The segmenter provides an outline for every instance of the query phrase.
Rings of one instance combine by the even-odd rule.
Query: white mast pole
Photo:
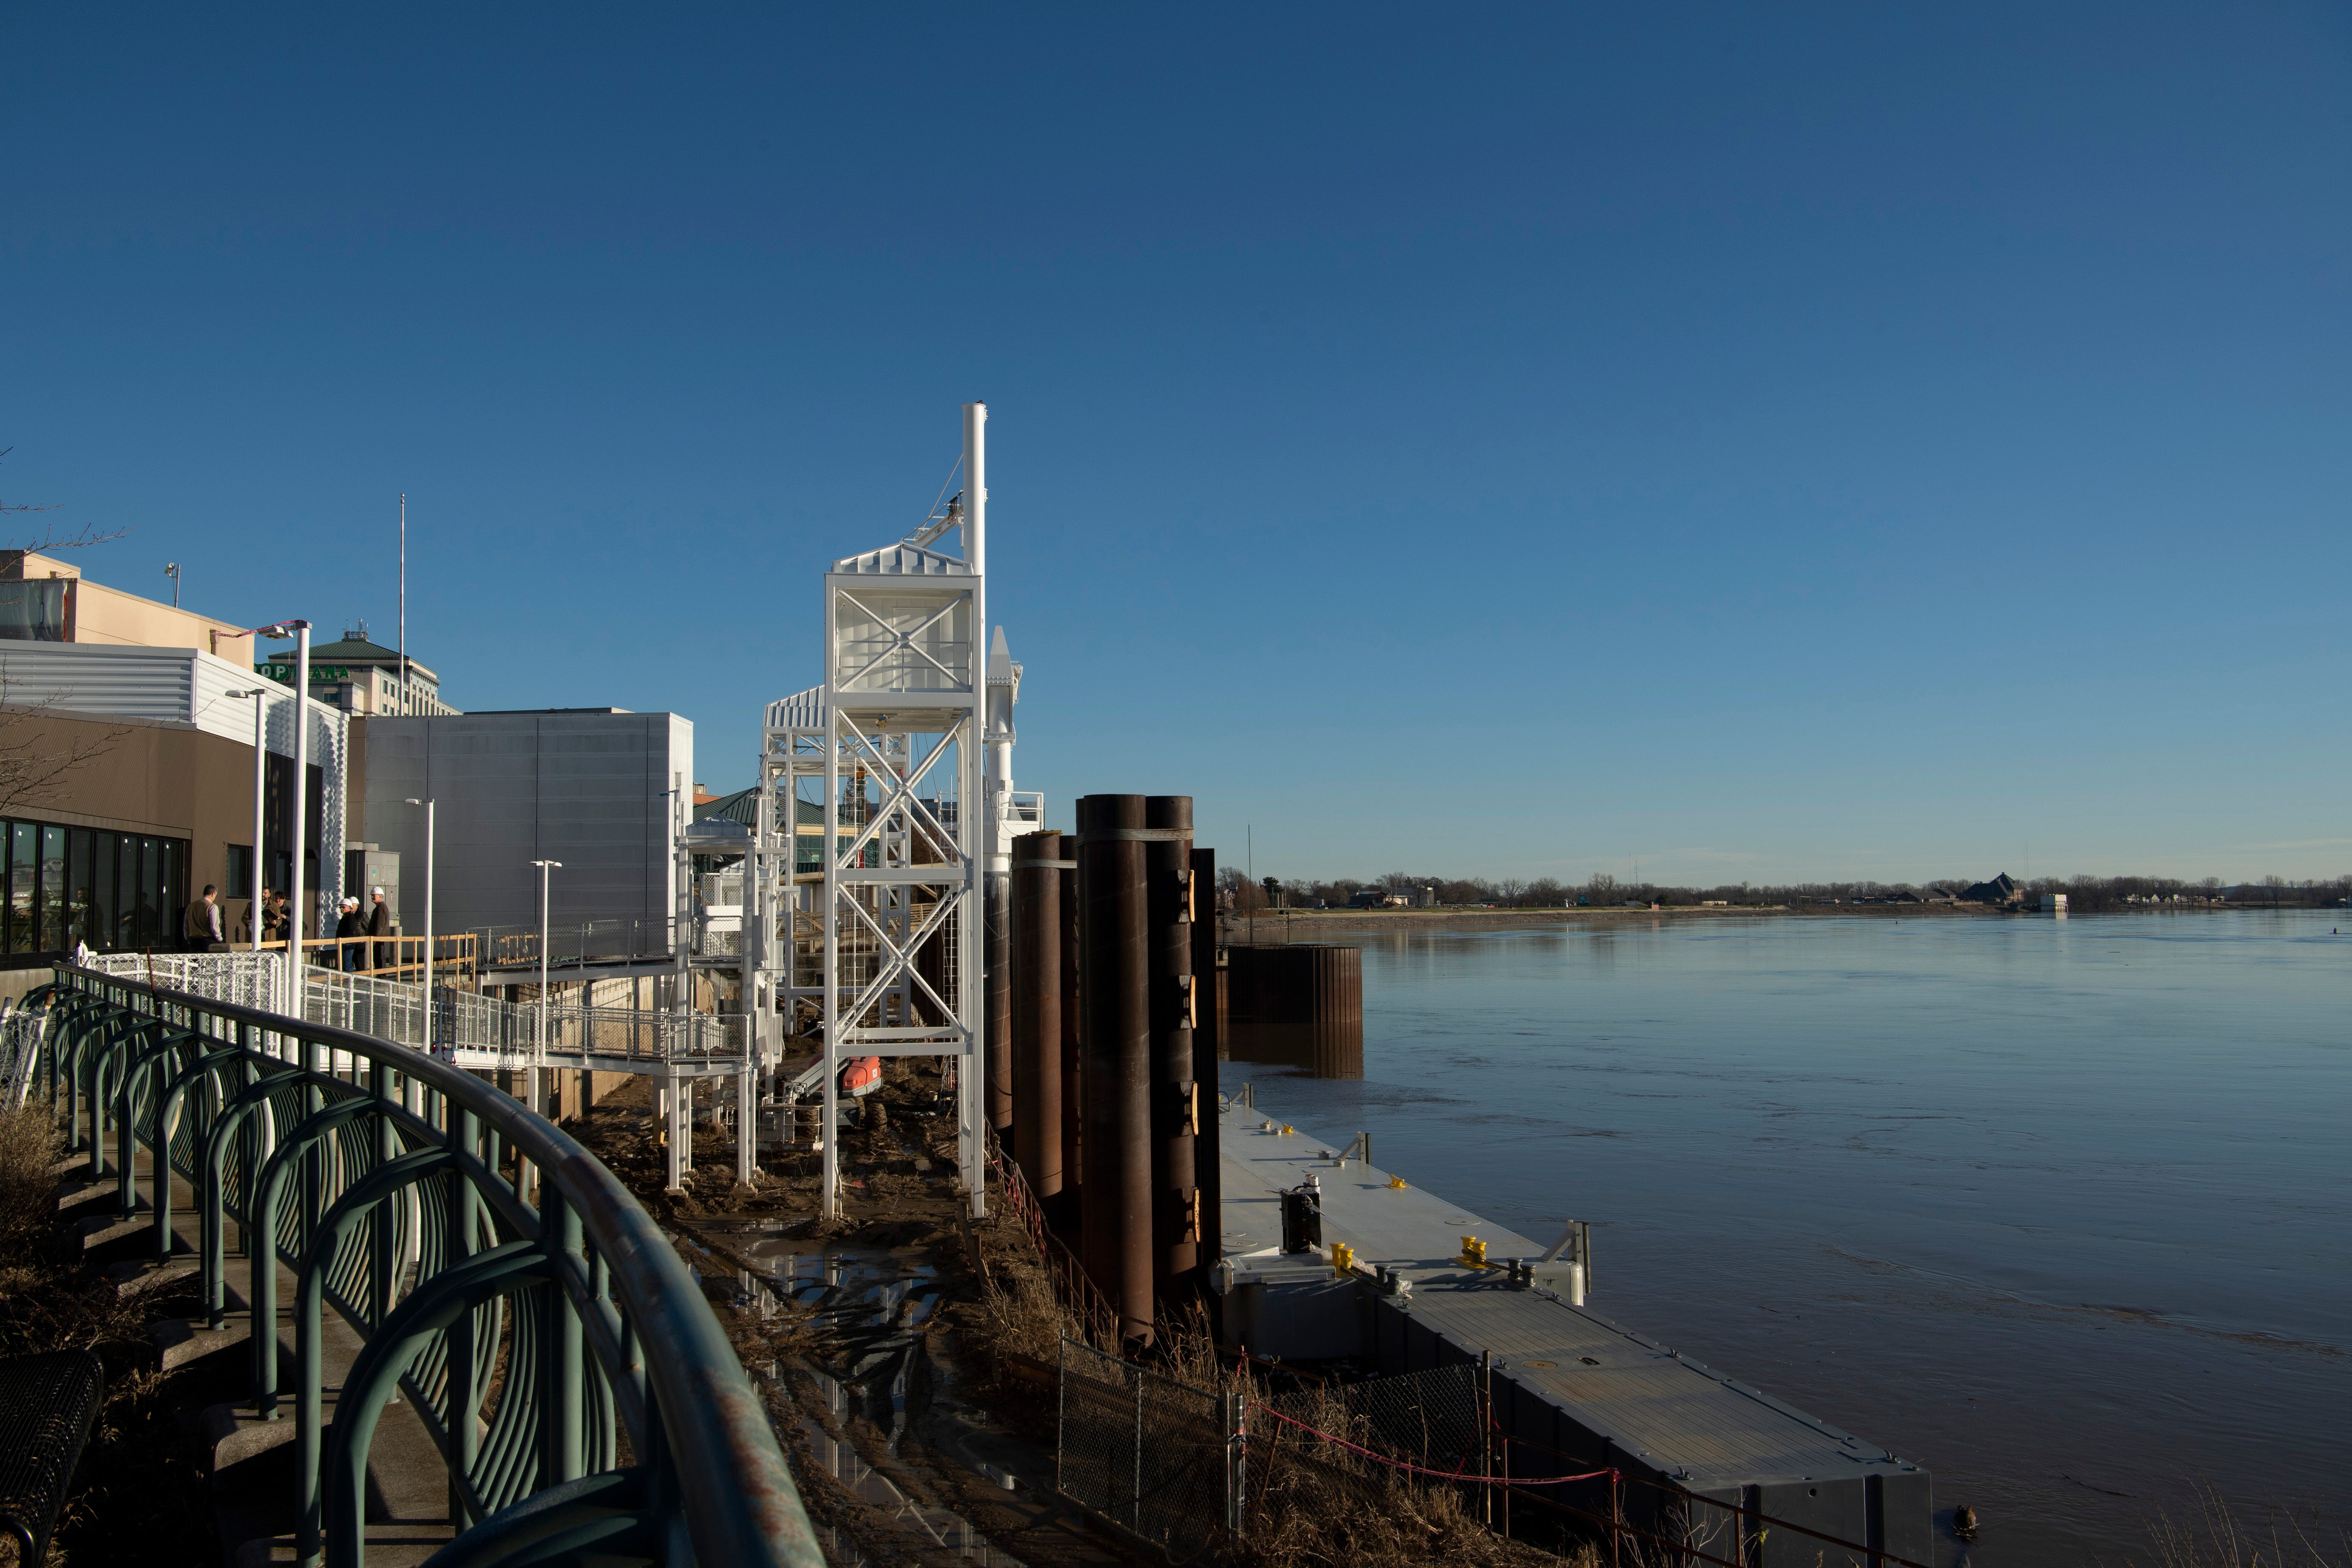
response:
[[[405,497],[404,491],[399,497],[398,649],[400,659],[400,712],[405,714],[409,711],[408,698],[408,670],[404,649],[405,611]]]
[[[972,573],[971,665],[973,696],[960,750],[959,831],[966,853],[967,917],[960,921],[958,1005],[966,1031],[966,1052],[960,1079],[960,1161],[968,1187],[971,1214],[977,1218],[987,1214],[982,1128],[987,1116],[985,1032],[988,1014],[985,936],[987,877],[980,868],[994,847],[995,826],[991,816],[984,763],[987,698],[988,624],[985,602],[985,403],[963,405],[965,496],[963,531],[966,557]]]
[[[304,852],[307,837],[308,692],[311,624],[305,619],[285,623],[294,628],[298,640],[297,667],[293,703],[293,777],[292,781],[289,926],[288,1005],[295,1017],[302,1016],[303,997],[304,869]]]

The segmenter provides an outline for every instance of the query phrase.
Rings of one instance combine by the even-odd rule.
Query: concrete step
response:
[[[75,1226],[84,1251],[94,1250],[143,1230],[152,1231],[155,1224],[155,1217],[151,1205],[142,1194],[135,1213],[129,1218],[119,1218],[111,1205],[105,1213],[85,1217]]]
[[[107,1268],[103,1276],[119,1299],[126,1299],[172,1285],[199,1273],[200,1260],[185,1250],[178,1250],[169,1258],[159,1262],[152,1258],[120,1262]]]
[[[83,1177],[61,1183],[57,1205],[61,1214],[92,1202],[112,1197],[119,1190],[118,1184],[112,1177],[94,1178]]]
[[[152,1325],[148,1333],[154,1346],[156,1370],[167,1373],[223,1351],[244,1346],[249,1342],[250,1318],[240,1308],[227,1316],[221,1330],[208,1329],[201,1320],[169,1320]]]

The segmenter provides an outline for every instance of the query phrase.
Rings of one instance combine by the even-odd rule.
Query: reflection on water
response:
[[[994,1548],[965,1520],[952,1511],[911,1500],[888,1478],[866,1462],[849,1441],[832,1436],[860,1405],[857,1392],[830,1375],[810,1369],[806,1374],[813,1380],[827,1419],[804,1415],[800,1422],[817,1466],[877,1511],[886,1527],[908,1536],[908,1545],[916,1549],[947,1550],[959,1561],[968,1561],[990,1568],[1023,1568],[1018,1560]],[[863,1568],[870,1560],[851,1537],[835,1526],[819,1524],[814,1531],[828,1561],[841,1568]]]
[[[1313,1055],[1235,1045],[1223,1087],[1251,1081],[1266,1112],[1334,1138],[1371,1130],[1386,1167],[1523,1234],[1551,1235],[1570,1218],[1595,1221],[1600,1310],[1933,1468],[1940,1510],[1967,1501],[1987,1522],[1969,1556],[1978,1568],[2039,1567],[2144,1552],[2152,1511],[2195,1518],[2197,1484],[2209,1481],[2258,1521],[2277,1503],[2346,1518],[2352,1490],[2339,1459],[2352,1374],[2346,1260],[2352,1258],[2351,936],[2330,937],[2341,913],[2284,911],[2026,918],[1773,918],[1507,931],[1402,933],[1364,946],[1365,1026],[1358,1075],[1312,1077]]]
[[[780,1384],[788,1373],[772,1363],[758,1373],[778,1390],[779,1420],[795,1418],[818,1468],[874,1510],[880,1530],[906,1538],[883,1555],[886,1562],[943,1552],[986,1568],[1024,1568],[1018,1560],[992,1547],[971,1524],[952,1510],[910,1499],[888,1476],[875,1469],[843,1434],[854,1419],[876,1427],[886,1452],[895,1458],[907,1432],[912,1397],[928,1367],[919,1331],[940,1301],[935,1265],[901,1254],[795,1240],[774,1226],[762,1226],[735,1246],[738,1253],[761,1265],[759,1269],[718,1270],[706,1249],[692,1262],[707,1293],[767,1316],[787,1302],[809,1314],[823,1336],[820,1351],[796,1371],[813,1385],[822,1417],[809,1410],[809,1398]],[[828,1562],[841,1568],[863,1568],[872,1561],[851,1535],[835,1526],[819,1523],[814,1530]]]
[[[1360,1018],[1331,1023],[1271,1024],[1230,1023],[1224,1026],[1228,1057],[1234,1061],[1287,1068],[1317,1079],[1361,1079],[1364,1068],[1364,1026]]]

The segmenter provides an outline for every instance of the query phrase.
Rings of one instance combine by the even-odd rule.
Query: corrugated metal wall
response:
[[[403,929],[422,930],[425,880],[424,812],[404,803],[409,797],[436,799],[438,805],[436,930],[533,923],[539,917],[535,858],[562,861],[551,882],[554,922],[613,919],[666,920],[673,910],[672,775],[692,787],[692,723],[671,714],[527,712],[370,720],[367,811],[371,840],[403,854]]]

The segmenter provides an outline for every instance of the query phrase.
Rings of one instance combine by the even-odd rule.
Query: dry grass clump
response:
[[[2316,1524],[2273,1519],[2266,1531],[2242,1525],[2229,1503],[2209,1484],[2197,1489],[2197,1517],[2180,1521],[2161,1511],[2150,1528],[2150,1559],[2157,1568],[2346,1568],[2352,1563],[2352,1543],[2339,1529],[2331,1539]]]
[[[56,1217],[58,1184],[53,1168],[62,1143],[47,1106],[28,1104],[0,1110],[0,1258],[12,1258],[37,1235],[47,1230]]]

